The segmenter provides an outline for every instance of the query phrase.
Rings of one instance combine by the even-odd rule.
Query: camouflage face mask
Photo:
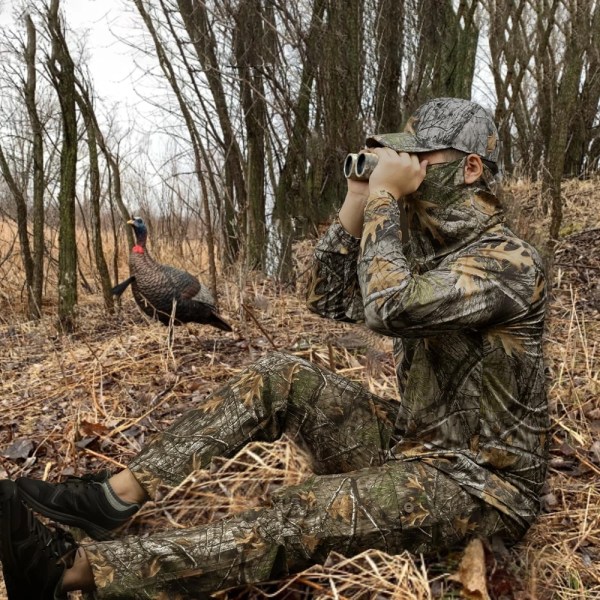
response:
[[[425,201],[444,207],[448,206],[456,201],[461,194],[461,188],[465,186],[464,177],[464,170],[466,157],[460,159],[428,166],[425,177],[417,190],[405,197],[406,202]]]

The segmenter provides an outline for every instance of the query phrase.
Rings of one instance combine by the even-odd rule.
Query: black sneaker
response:
[[[53,600],[67,597],[59,592],[60,585],[65,570],[72,565],[77,546],[69,534],[59,529],[53,532],[38,521],[30,510],[24,505],[19,496],[17,487],[13,481],[3,480],[0,484],[0,558],[2,565],[5,584],[9,600]]]
[[[43,515],[64,524],[81,528],[90,536],[98,541],[112,538],[112,531],[126,523],[139,508],[139,504],[125,503],[118,499],[108,484],[109,472],[105,471],[95,475],[86,475],[82,478],[70,477],[65,482],[54,484],[34,479],[22,478],[16,479],[20,495],[29,506]]]

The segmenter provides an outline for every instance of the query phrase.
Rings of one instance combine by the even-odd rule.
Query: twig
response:
[[[104,461],[109,462],[117,466],[122,469],[126,469],[126,465],[110,457],[87,448],[83,448],[82,451],[87,454],[89,454]]]
[[[271,337],[259,322],[258,320],[250,308],[244,303],[242,303],[242,306],[252,319],[260,330],[265,336],[268,340],[273,348],[273,349],[278,350],[276,345]]]

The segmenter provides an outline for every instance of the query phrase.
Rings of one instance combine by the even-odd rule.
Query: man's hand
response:
[[[426,172],[427,160],[419,161],[417,154],[399,153],[389,148],[370,148],[369,151],[377,155],[379,160],[369,180],[369,192],[375,192],[385,190],[392,194],[396,200],[415,191],[423,181]]]

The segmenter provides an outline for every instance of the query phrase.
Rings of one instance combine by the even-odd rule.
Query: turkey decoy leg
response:
[[[119,298],[126,289],[129,285],[135,281],[135,276],[131,276],[111,289],[111,293]]]

